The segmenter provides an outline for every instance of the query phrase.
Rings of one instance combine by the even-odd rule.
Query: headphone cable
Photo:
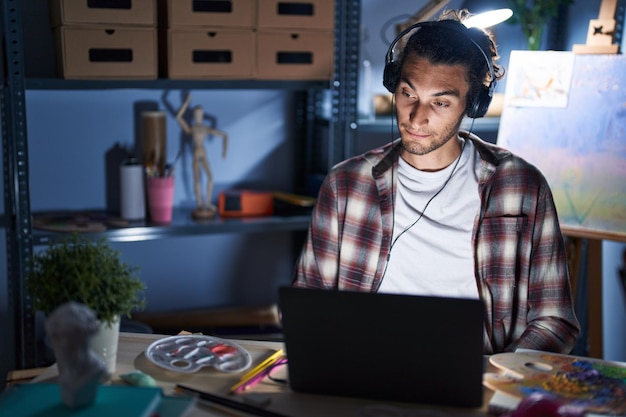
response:
[[[464,141],[459,155],[457,158],[450,174],[440,189],[429,199],[420,213],[417,219],[411,224],[400,232],[392,242],[390,246],[389,251],[387,255],[387,262],[390,258],[391,251],[399,238],[406,232],[416,225],[423,216],[427,208],[436,196],[440,194],[446,187],[450,181],[461,159],[465,146],[466,141]]]

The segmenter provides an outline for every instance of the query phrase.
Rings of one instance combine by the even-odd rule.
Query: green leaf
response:
[[[112,323],[116,316],[125,314],[130,316],[133,309],[144,308],[145,300],[141,294],[145,289],[145,285],[138,277],[139,268],[125,264],[121,261],[119,252],[110,247],[104,238],[96,241],[82,237],[75,233],[58,244],[51,243],[46,250],[34,255],[32,266],[27,276],[26,286],[35,307],[47,314],[63,303],[70,301],[80,302],[93,310],[101,322]]]

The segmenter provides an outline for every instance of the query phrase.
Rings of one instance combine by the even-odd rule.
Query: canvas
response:
[[[510,58],[504,103],[497,140],[498,145],[512,151],[540,169],[549,183],[563,231],[599,239],[618,240],[626,238],[626,180],[626,141],[624,137],[626,130],[626,87],[626,56],[620,54],[580,55],[567,51],[512,51]]]

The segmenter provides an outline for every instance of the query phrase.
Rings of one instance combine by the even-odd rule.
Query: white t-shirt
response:
[[[467,140],[457,165],[455,161],[443,170],[435,172],[423,172],[412,167],[400,157],[399,163],[394,223],[393,243],[388,263],[379,292],[471,298],[478,298],[471,241],[474,220],[480,208],[477,177],[480,161],[472,142]]]

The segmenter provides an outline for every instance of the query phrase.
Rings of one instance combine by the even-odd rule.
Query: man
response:
[[[573,310],[564,243],[550,189],[543,175],[527,162],[505,150],[484,142],[474,135],[459,130],[463,116],[482,117],[488,106],[496,80],[502,78],[504,70],[495,64],[498,57],[494,41],[489,33],[478,29],[466,29],[460,22],[468,12],[449,12],[437,23],[420,25],[410,37],[399,60],[387,60],[384,83],[394,95],[400,139],[340,163],[327,175],[318,195],[306,241],[296,267],[293,285],[300,287],[481,298],[485,306],[485,354],[525,348],[569,353],[574,346],[579,332],[579,325]]]

